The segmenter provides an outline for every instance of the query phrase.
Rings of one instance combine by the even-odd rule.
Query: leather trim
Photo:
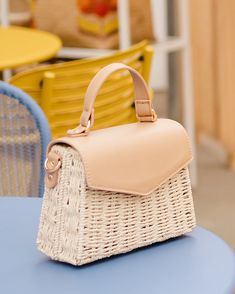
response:
[[[94,103],[100,89],[107,78],[113,73],[119,70],[128,70],[132,77],[135,93],[135,99],[136,101],[140,100],[142,102],[136,110],[138,116],[140,110],[140,118],[142,113],[145,116],[153,117],[153,111],[152,107],[146,107],[146,105],[142,103],[145,101],[150,105],[151,101],[149,94],[148,87],[145,81],[141,75],[137,71],[130,67],[124,64],[120,63],[113,63],[104,67],[94,76],[89,85],[86,92],[84,99],[84,109],[80,119],[80,125],[87,126],[88,121],[89,121],[92,114]],[[154,121],[154,118],[150,121]],[[91,126],[92,128],[92,123]]]
[[[152,102],[149,95],[148,87],[145,81],[141,75],[137,71],[130,67],[121,63],[113,63],[108,65],[103,68],[94,76],[89,85],[86,92],[84,99],[84,108],[82,114],[80,118],[80,125],[74,129],[67,131],[67,135],[75,137],[73,136],[88,134],[89,129],[92,128],[94,121],[94,103],[97,95],[100,89],[105,81],[109,76],[111,74],[119,70],[128,70],[132,77],[133,82],[134,86],[135,96],[136,111],[136,115],[139,121],[144,122],[153,122],[157,120],[157,116],[152,106]]]
[[[53,145],[61,143],[69,145],[79,152],[83,161],[85,169],[88,188],[113,191],[131,194],[146,195],[153,191],[176,173],[187,165],[192,159],[192,154],[188,137],[184,128],[178,123],[174,121],[166,119],[159,119],[155,122],[147,123],[137,123],[119,126],[90,132],[89,136],[83,137],[65,137],[52,141],[48,147],[48,153]]]

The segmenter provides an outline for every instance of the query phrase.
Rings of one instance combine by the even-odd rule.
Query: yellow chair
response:
[[[90,81],[97,71],[106,65],[115,62],[119,62],[127,64],[131,66],[140,72],[148,84],[153,50],[145,41],[133,46],[127,50],[118,52],[108,56],[96,58],[85,59],[53,65],[43,66],[16,75],[11,78],[10,83],[22,89],[34,98],[38,102],[48,118],[52,133],[54,138],[65,135],[66,131],[77,126],[79,122],[79,118],[83,107],[83,98],[88,85]],[[95,104],[95,122],[94,129],[102,128],[136,121],[133,105],[134,94],[131,77],[127,72],[122,71],[115,73],[106,81],[97,98]]]

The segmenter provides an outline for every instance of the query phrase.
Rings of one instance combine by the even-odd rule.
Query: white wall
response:
[[[168,68],[167,55],[168,54],[155,52],[153,60],[152,72],[150,82],[151,87],[155,90],[166,90],[168,87]],[[152,17],[154,29],[155,34],[158,42],[159,42],[165,39],[167,35],[167,6],[166,8],[167,1],[165,0],[151,0],[153,9],[152,10]]]

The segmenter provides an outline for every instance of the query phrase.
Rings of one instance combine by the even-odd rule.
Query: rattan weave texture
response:
[[[151,194],[144,196],[111,192],[91,189],[87,186],[84,167],[79,153],[70,147],[62,145],[56,145],[51,149],[61,156],[63,164],[59,174],[58,185],[54,188],[45,190],[43,205],[37,242],[40,250],[53,259],[77,265],[81,265],[87,263],[113,255],[130,251],[136,248],[182,235],[192,230],[195,225],[195,219],[191,188],[187,166],[169,179]]]

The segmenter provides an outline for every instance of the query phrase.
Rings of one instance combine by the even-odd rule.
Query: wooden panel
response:
[[[235,169],[235,0],[214,0],[215,2],[216,14],[215,12],[216,22],[215,30],[216,34],[216,62],[217,68],[218,108],[221,119],[219,125],[219,137],[226,147],[230,154],[231,158],[231,166]]]
[[[192,57],[195,95],[196,117],[196,125],[198,130],[209,134],[218,139],[226,148],[229,154],[230,162],[229,160],[230,167],[235,168],[235,74],[235,0],[190,0],[191,29],[192,41]]]
[[[193,79],[194,85],[195,107],[195,116],[197,132],[205,132],[212,136],[216,136],[216,116],[215,109],[216,111],[215,98],[215,61],[214,38],[214,30],[213,25],[214,21],[213,10],[213,0],[190,0],[190,19],[191,31],[192,53]]]

